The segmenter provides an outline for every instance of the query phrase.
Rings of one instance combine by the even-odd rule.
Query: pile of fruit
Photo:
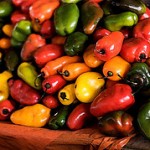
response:
[[[100,132],[107,135],[116,137],[127,136],[135,132],[140,132],[150,140],[149,119],[150,121],[150,68],[150,11],[148,3],[140,0],[77,0],[1,0],[0,3],[0,121],[9,121],[14,124],[33,127],[41,127],[48,128],[52,130],[77,130],[92,125],[97,124]]]

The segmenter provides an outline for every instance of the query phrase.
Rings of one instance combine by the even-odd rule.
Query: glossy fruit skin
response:
[[[121,50],[122,44],[123,44],[124,36],[122,32],[118,31],[113,31],[115,32],[112,32],[108,35],[104,36],[97,41],[95,45],[94,53],[97,58],[98,59],[102,61],[107,61],[114,57],[115,56],[117,56]],[[119,41],[116,39],[120,39]]]
[[[149,111],[150,107],[150,102],[148,102],[144,104],[140,107],[137,117],[137,120],[138,126],[143,135],[147,137],[149,140],[150,138],[150,133],[149,129],[150,121]]]
[[[110,113],[114,111],[121,110],[126,110],[132,106],[135,102],[135,99],[133,94],[132,93],[132,88],[127,84],[117,83],[111,86],[99,93],[99,95],[95,98],[91,104],[90,111],[91,112],[93,116],[100,117],[106,114]]]
[[[104,76],[111,80],[116,81],[122,80],[122,78],[124,78],[126,74],[127,74],[131,67],[131,64],[127,61],[122,58],[123,57],[116,55],[118,56],[116,56],[109,60],[105,62],[102,69]]]
[[[73,109],[69,115],[66,123],[68,128],[72,130],[77,130],[82,128],[87,125],[87,123],[91,121],[93,117],[90,112],[90,104],[82,103],[79,104]]]
[[[67,82],[66,81],[61,75],[55,74],[57,75],[53,75],[46,78],[42,81],[42,88],[45,93],[49,94],[53,94],[57,92],[59,90],[64,86],[65,86]]]
[[[100,73],[96,72],[89,71],[84,73],[79,76],[78,77],[75,82],[75,94],[78,100],[84,103],[89,103],[93,101],[93,100],[103,88],[104,86],[105,81]]]
[[[134,130],[133,117],[128,113],[124,111],[120,110],[119,111],[115,111],[103,116],[103,117],[98,120],[98,127],[100,132],[110,136],[121,137],[123,137],[128,136],[134,132]]]
[[[60,5],[58,9],[57,8],[54,14],[54,23],[55,29],[57,34],[64,36],[70,34],[74,32],[77,26],[78,21],[79,17],[79,10],[78,6],[74,3],[65,3],[61,5]]]

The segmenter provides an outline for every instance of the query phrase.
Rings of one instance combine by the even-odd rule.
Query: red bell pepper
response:
[[[136,62],[145,62],[150,55],[150,46],[149,42],[144,39],[140,37],[135,38],[133,37],[134,38],[129,38],[125,40],[124,40],[121,51],[120,52],[121,57],[125,59],[127,61],[131,63]]]
[[[45,38],[50,38],[54,35],[55,31],[54,22],[53,21],[49,19],[49,20],[44,21],[41,25],[40,34]]]
[[[22,20],[26,20],[30,17],[28,15],[19,10],[14,10],[16,11],[13,11],[10,17],[12,25],[13,24],[14,25],[18,22]]]
[[[146,8],[146,12],[140,16],[139,15],[139,20],[144,20],[142,19],[150,18],[150,10],[147,6]]]
[[[10,78],[12,79],[8,80],[8,84],[10,91],[10,95],[14,100],[18,102],[22,105],[32,105],[38,103],[41,97],[40,93],[38,93],[40,92],[34,89],[23,81],[24,80],[18,79],[14,79]]]
[[[58,0],[36,0],[30,7],[29,12],[31,19],[35,21],[40,23],[40,24],[46,20],[50,19],[52,17],[55,10],[60,5],[60,1]]]
[[[103,37],[97,41],[95,47],[94,51],[95,55],[98,59],[103,61],[107,61],[113,57],[119,54],[119,53],[121,49],[124,38],[124,34],[123,36],[122,32],[118,31],[114,31],[110,33],[110,34]]]
[[[37,0],[12,0],[12,2],[15,6],[20,7],[23,12],[25,13],[29,13],[29,7]]]
[[[57,96],[51,95],[47,95],[43,97],[42,102],[45,106],[51,109],[57,108],[59,105],[60,104],[58,100]]]
[[[121,111],[115,111],[104,116],[100,118],[99,117],[98,123],[98,127],[100,132],[107,135],[108,136],[121,137],[128,136],[134,132],[133,117],[128,113],[124,111],[120,110]]]
[[[47,44],[43,46],[42,46],[36,50],[34,54],[33,55],[34,59],[36,63],[39,67],[43,67],[46,63],[57,58],[61,56],[63,56],[64,52],[64,50],[62,46],[61,45],[53,44]]]
[[[33,34],[30,34],[27,38],[27,39],[23,45],[21,51],[21,57],[23,61],[29,61],[33,58],[33,54],[37,49],[38,48],[44,46],[46,44],[46,40],[39,34],[31,33]]]
[[[44,92],[50,94],[54,94],[55,93],[63,87],[67,82],[61,75],[59,75],[55,74],[57,75],[52,75],[44,79],[42,83],[42,88]]]
[[[132,106],[134,104],[135,100],[134,95],[132,93],[132,88],[127,84],[115,83],[117,84],[112,85],[112,86],[105,89],[101,92],[99,94],[93,101],[91,104],[90,111],[93,116],[99,117],[104,116],[104,115],[109,113],[112,112],[119,110],[125,110]]]
[[[141,20],[134,26],[133,31],[133,36],[135,37],[139,37],[143,38],[149,42],[150,42],[150,18],[146,18],[146,19]]]
[[[66,123],[68,128],[72,130],[77,130],[83,128],[86,124],[87,126],[87,122],[91,122],[91,121],[94,117],[91,115],[90,110],[90,104],[88,103],[81,103],[77,105],[69,115]]]
[[[112,32],[104,28],[100,27],[101,28],[96,29],[93,34],[94,41],[97,41],[103,37],[110,34]]]
[[[0,120],[5,120],[9,119],[9,117],[11,114],[15,109],[16,105],[14,101],[6,99],[6,100],[0,102]]]

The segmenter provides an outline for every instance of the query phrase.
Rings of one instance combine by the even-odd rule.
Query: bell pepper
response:
[[[19,56],[16,51],[12,49],[12,50],[9,51],[5,54],[4,59],[5,66],[8,70],[12,72],[16,71],[18,64],[19,66],[20,60]]]
[[[34,60],[36,64],[40,67],[45,67],[43,66],[47,64],[46,63],[50,61],[60,57],[63,56],[64,52],[64,51],[63,47],[57,44],[46,44],[42,46],[37,49],[36,50],[33,55]]]
[[[81,32],[77,31],[78,32],[74,32],[69,35],[68,36],[64,45],[64,50],[67,55],[71,56],[83,54],[82,53],[85,47],[86,43],[88,39],[88,36],[85,34]]]
[[[54,21],[49,19],[50,20],[46,20],[41,24],[40,33],[43,37],[47,39],[48,38],[50,38],[54,36],[55,32]]]
[[[14,25],[18,22],[22,20],[28,20],[29,18],[29,16],[28,15],[24,13],[20,10],[16,9],[18,10],[14,10],[11,15],[10,18],[12,24]]]
[[[21,47],[27,38],[30,33],[31,35],[31,21],[29,20],[19,20],[21,21],[17,22],[12,32],[11,43],[12,47]]]
[[[130,69],[131,68],[131,64],[127,61],[122,58],[122,57],[118,55],[109,60],[105,62],[102,68],[102,71],[105,77],[109,79],[114,81],[118,81],[123,79]]]
[[[144,20],[142,19],[150,18],[150,8],[146,7],[146,10],[144,14],[143,12],[143,14],[139,16],[139,20]]]
[[[77,130],[81,129],[86,126],[90,125],[93,119],[94,118],[90,112],[90,104],[88,103],[89,104],[84,103],[80,103],[72,110],[67,119],[67,122],[66,123],[68,128],[72,130]]]
[[[122,29],[124,27],[132,27],[137,24],[138,20],[138,15],[136,13],[128,11],[124,12],[123,12],[116,14],[112,14],[104,17],[103,22],[103,24],[104,28],[105,28],[111,31],[118,31]]]
[[[0,101],[2,101],[8,99],[9,95],[9,87],[7,81],[14,76],[13,75],[11,72],[10,72],[6,70],[5,70],[1,73],[0,74]]]
[[[81,62],[81,60],[82,60],[80,56],[69,56],[65,55],[60,57],[59,57],[53,60],[48,61],[42,69],[41,67],[41,74],[44,78],[48,78],[46,77],[57,74],[62,70],[63,66],[65,66],[67,64],[75,62]]]
[[[3,25],[2,28],[3,33],[7,36],[10,37],[12,36],[12,31],[14,27],[14,25],[10,23],[7,23]],[[0,26],[0,28],[1,28],[1,27]]]
[[[149,42],[144,39],[140,37],[135,38],[133,37],[134,38],[129,38],[125,40],[124,40],[121,51],[120,52],[121,57],[125,59],[127,61],[131,63],[136,62],[145,62],[150,55],[150,46]]]
[[[110,0],[104,0],[101,5],[102,8],[105,16],[112,14],[114,14],[114,10],[111,8],[113,8],[110,2]]]
[[[54,14],[54,23],[55,29],[57,34],[64,36],[69,34],[75,31],[76,28],[78,23],[79,15],[79,9],[77,5],[78,4],[72,3],[64,3],[60,5],[56,10]]]
[[[33,54],[37,49],[38,48],[44,46],[46,44],[46,40],[39,34],[31,33],[27,38],[23,45],[21,49],[20,56],[21,54],[21,59],[24,61],[29,61],[33,59]]]
[[[138,112],[136,120],[138,125],[138,129],[140,130],[140,134],[141,132],[146,138],[150,139],[150,129],[149,131],[150,119],[149,121],[150,116],[149,112],[150,108],[150,102],[147,102],[141,106]]]
[[[85,103],[89,103],[93,101],[93,100],[104,87],[105,81],[102,77],[102,75],[101,74],[97,72],[89,71],[90,72],[81,73],[83,74],[79,75],[75,81],[75,85],[74,86],[75,90],[75,94],[78,100],[81,102]]]
[[[117,55],[118,55],[121,50],[124,38],[124,34],[123,36],[122,32],[118,31],[114,31],[112,32],[108,35],[103,37],[96,42],[94,51],[95,57],[97,57],[99,60],[106,61],[110,60],[111,58]],[[118,40],[119,38],[119,42]]]
[[[12,0],[12,2],[16,7],[20,8],[22,12],[27,13],[29,13],[29,10],[30,6],[37,0],[27,0],[29,1],[25,0]]]
[[[99,22],[103,16],[103,10],[98,3],[90,1],[86,1],[88,2],[84,2],[81,6],[81,21],[83,28],[84,33],[87,34],[92,34],[96,28]]]
[[[59,7],[60,3],[60,1],[58,0],[37,0],[30,6],[29,10],[29,14],[32,20],[39,23],[40,24],[44,22],[44,21],[49,19],[53,16],[54,12],[56,9],[57,8]]]
[[[10,119],[12,123],[25,126],[36,127],[42,127],[46,125],[50,117],[50,115],[51,109],[50,109],[47,107],[41,104],[35,104],[31,106],[24,106],[23,108],[16,110],[11,114]]]
[[[132,88],[127,84],[123,83],[117,83],[109,87],[104,89],[103,91],[99,92],[98,96],[92,101],[90,109],[91,114],[96,117],[101,117],[109,113],[120,110],[126,110],[130,108],[135,102],[135,100],[134,96],[132,92]]]
[[[6,51],[11,48],[11,45],[10,38],[6,37],[2,37],[1,39],[0,37],[0,49],[2,49],[2,51]]]
[[[64,45],[66,40],[67,36],[62,36],[57,34],[55,35],[51,38],[51,43],[60,45]]]
[[[61,106],[57,112],[52,116],[51,117],[48,122],[48,126],[49,128],[54,130],[63,129],[65,127],[68,115],[70,110],[69,106]]]
[[[150,22],[150,18],[146,18],[146,19],[141,20],[134,26],[133,31],[133,36],[135,37],[139,37],[143,38],[149,42],[150,42],[150,27],[149,26]]]
[[[100,60],[96,58],[94,52],[95,44],[89,44],[85,49],[83,53],[83,59],[86,65],[90,67],[91,68],[96,68],[100,66],[102,63],[103,65],[103,61]]]
[[[49,95],[49,94],[45,96],[42,98],[42,104],[47,107],[51,109],[53,109],[57,108],[60,104],[58,99],[57,96],[53,95]]]
[[[17,68],[17,76],[19,77],[25,82],[32,87],[37,90],[40,90],[42,87],[42,82],[41,78],[38,77],[38,73],[35,66],[29,62],[21,62]]]
[[[136,13],[138,15],[139,15],[143,14],[146,10],[146,6],[142,0],[136,0],[138,1],[132,0],[130,0],[130,2],[126,0],[119,0],[121,1],[115,0],[109,0],[111,6],[114,11],[117,12],[130,11]]]
[[[66,81],[61,75],[59,75],[55,74],[57,75],[52,75],[46,78],[42,81],[42,88],[45,93],[49,94],[53,94],[57,92],[59,90],[64,86],[65,86],[67,82]]]
[[[102,117],[98,119],[98,128],[100,132],[108,136],[119,137],[125,137],[130,135],[133,134],[134,131],[133,118],[130,114],[122,110],[117,110],[119,111],[115,111],[105,115]]]
[[[126,75],[124,79],[126,83],[128,83],[133,89],[138,90],[136,89],[140,90],[143,90],[148,88],[149,86],[150,88],[150,76],[149,67],[146,63],[142,62],[136,62],[134,63],[133,63],[130,69]]]
[[[104,28],[101,27],[96,29],[95,30],[92,36],[93,36],[94,41],[96,42],[101,38],[105,36],[110,34],[112,32]]]
[[[1,122],[3,120],[8,120],[12,112],[16,109],[16,105],[14,101],[7,99],[3,101],[0,101],[0,118]]]
[[[68,84],[58,91],[58,100],[59,100],[61,104],[65,105],[69,105],[73,103],[76,99],[74,88],[74,83],[69,83],[71,84]]]
[[[14,9],[14,7],[11,1],[12,0],[1,0],[0,3],[0,18],[5,18],[10,16]]]
[[[63,67],[61,72],[58,72],[59,74],[63,76],[64,79],[68,81],[72,81],[76,80],[77,77],[83,73],[90,71],[91,71],[91,68],[88,66],[83,62],[77,62],[73,63],[67,64]]]
[[[18,104],[25,105],[32,105],[38,103],[41,97],[40,93],[38,93],[40,92],[30,86],[21,79],[14,79],[12,78],[8,80],[8,84],[10,92],[10,96],[16,101],[20,103]]]

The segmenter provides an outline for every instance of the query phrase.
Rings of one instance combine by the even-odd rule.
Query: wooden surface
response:
[[[55,130],[51,130],[44,128],[35,128],[16,125],[9,123],[5,123],[1,122],[0,125],[0,150],[102,150],[108,146],[111,150],[115,149],[115,146],[120,145],[120,146],[116,148],[118,150],[122,148],[124,150],[130,150],[134,149],[149,150],[150,148],[150,141],[146,139],[142,136],[137,135],[132,137],[119,139],[107,137],[99,133],[98,129],[94,127],[81,129],[82,130],[72,131]]]

